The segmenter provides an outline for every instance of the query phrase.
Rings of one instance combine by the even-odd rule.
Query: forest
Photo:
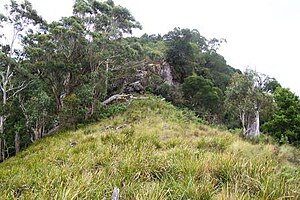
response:
[[[240,129],[241,135],[252,138],[258,137],[262,134],[269,135],[280,144],[300,145],[300,99],[290,89],[282,87],[275,78],[250,69],[243,72],[228,65],[224,57],[217,52],[226,39],[220,38],[206,39],[198,30],[177,27],[163,35],[151,35],[145,34],[139,37],[131,35],[134,29],[142,29],[142,25],[132,15],[129,10],[116,4],[111,0],[104,1],[90,0],[75,0],[72,16],[62,17],[59,21],[47,22],[39,15],[28,0],[20,2],[12,0],[5,8],[5,12],[0,14],[0,91],[0,162],[18,153],[36,141],[61,130],[75,129],[85,124],[98,121],[108,117],[119,110],[126,109],[126,104],[107,105],[102,102],[115,95],[136,95],[153,94],[159,96],[179,108],[192,110],[204,123],[222,126],[228,129]]]

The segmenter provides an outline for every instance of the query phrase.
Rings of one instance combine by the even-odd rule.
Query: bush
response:
[[[76,94],[71,94],[64,99],[64,107],[61,113],[60,114],[61,123],[62,123],[64,127],[70,128],[71,127],[75,127],[75,125],[80,123],[84,121],[85,119],[86,114],[87,110],[81,105],[81,101]]]
[[[119,113],[121,113],[127,110],[127,104],[112,104],[114,105],[106,106],[101,106],[97,113],[97,120],[104,119],[108,118],[115,115]]]

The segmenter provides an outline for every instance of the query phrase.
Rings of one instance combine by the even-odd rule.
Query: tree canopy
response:
[[[277,106],[276,110],[270,121],[266,122],[263,126],[264,131],[268,132],[269,134],[273,136],[280,142],[288,142],[296,145],[300,145],[300,101],[298,96],[297,96],[288,89],[287,88],[277,87],[274,93],[274,99]]]

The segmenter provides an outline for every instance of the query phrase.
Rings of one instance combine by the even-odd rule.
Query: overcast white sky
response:
[[[284,87],[289,87],[294,92],[300,95],[300,0],[191,0],[179,1],[169,0],[115,0],[115,3],[123,6],[129,9],[133,15],[143,25],[143,30],[134,33],[139,35],[145,32],[149,34],[159,33],[164,34],[176,27],[198,29],[202,35],[209,39],[214,37],[227,39],[227,44],[223,44],[219,52],[223,55],[229,64],[234,67],[243,70],[248,66],[258,71],[269,75],[276,78]],[[71,15],[73,0],[30,0],[36,10],[48,20],[57,20],[62,16]],[[8,0],[0,0],[0,7]]]

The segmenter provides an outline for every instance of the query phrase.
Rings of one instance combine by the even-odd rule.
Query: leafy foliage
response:
[[[244,135],[251,136],[260,134],[260,114],[263,110],[269,106],[272,106],[272,99],[270,95],[264,90],[265,86],[269,82],[269,78],[264,75],[251,70],[247,70],[244,74],[236,74],[232,77],[231,84],[227,87],[226,94],[226,102],[227,110],[235,114],[239,119],[242,125]]]
[[[175,28],[174,31],[171,31],[167,34],[164,37],[167,43],[166,58],[167,62],[174,66],[175,76],[179,82],[183,82],[183,79],[193,74],[193,69],[196,58],[202,50],[207,49],[206,39],[200,35],[200,33],[196,30],[185,29]]]
[[[210,79],[206,79],[200,76],[190,76],[184,80],[184,82],[182,85],[184,96],[188,103],[189,102],[191,108],[195,109],[198,113],[202,113],[202,116],[206,116],[203,113],[209,112],[208,113],[216,114],[216,113],[221,110],[215,105],[220,105],[221,101],[221,90],[218,88],[213,86],[213,84]]]
[[[264,124],[263,128],[267,132],[273,136],[279,141],[284,143],[285,142],[290,142],[288,143],[299,145],[300,143],[300,102],[299,97],[292,93],[289,89],[278,87],[277,88],[274,93],[274,99],[277,106],[277,109],[271,120]]]

